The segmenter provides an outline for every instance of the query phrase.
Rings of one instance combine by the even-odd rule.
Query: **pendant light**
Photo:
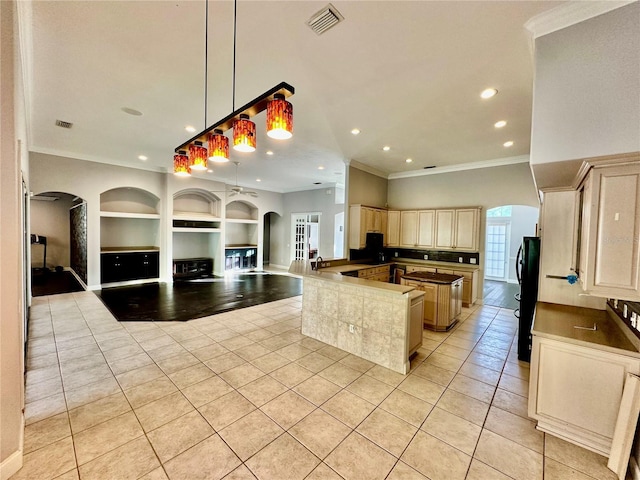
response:
[[[189,165],[189,158],[184,150],[180,150],[177,154],[174,155],[174,175],[179,176],[186,177],[191,175]]]
[[[269,102],[267,108],[267,135],[272,138],[277,139],[288,139],[292,137],[293,127],[293,107],[291,103],[285,100],[284,94],[275,94],[274,99]]]
[[[249,120],[249,115],[245,114],[240,114],[239,119],[234,122],[233,133],[233,137],[234,149],[241,152],[253,152],[256,148],[256,128],[255,123]]]
[[[224,135],[222,130],[216,129],[208,135],[209,159],[210,160],[217,163],[229,162],[229,139]]]
[[[207,169],[207,150],[200,141],[196,141],[189,146],[189,161],[191,170],[203,171]]]

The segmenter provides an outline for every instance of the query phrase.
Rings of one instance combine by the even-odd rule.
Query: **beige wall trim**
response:
[[[387,179],[391,177],[387,173],[374,167],[369,166],[355,160],[351,160],[348,165],[359,170],[375,175],[382,178]]]
[[[634,2],[636,0],[618,0],[616,1],[591,1],[569,2],[535,16],[525,23],[525,28],[531,32],[534,39],[568,27]]]
[[[521,156],[501,158],[483,161],[473,162],[448,166],[438,167],[425,170],[417,170],[405,172],[393,173],[388,176],[389,179],[395,179],[415,177],[430,175],[434,175],[453,172],[486,168],[525,163],[529,163],[529,155],[521,155]]]
[[[18,450],[5,459],[0,465],[0,480],[7,480],[19,470],[23,467],[23,450]]]

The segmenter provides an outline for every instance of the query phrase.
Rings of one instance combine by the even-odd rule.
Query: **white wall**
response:
[[[515,268],[515,261],[518,250],[522,242],[523,236],[536,236],[536,227],[539,217],[539,209],[534,207],[517,205],[512,206],[510,243],[509,250],[508,277],[508,282],[513,283],[517,283]]]
[[[73,204],[72,197],[65,195],[60,195],[60,199],[52,202],[46,201],[30,200],[30,224],[31,232],[38,235],[47,236],[47,266],[51,268],[57,266],[70,267],[70,209]],[[31,267],[43,267],[43,253],[44,247],[40,245],[31,245]]]
[[[535,39],[535,73],[532,125],[531,164],[537,164],[585,158],[640,150],[640,47],[640,1],[628,5],[556,32]]]
[[[272,225],[272,239],[276,233],[283,235],[284,242],[276,247],[272,241],[272,257],[271,264],[289,266],[291,261],[290,243],[291,239],[291,213],[302,213],[321,212],[320,227],[320,237],[319,254],[326,259],[332,257],[334,250],[334,231],[335,215],[344,211],[344,204],[336,204],[334,187],[287,193],[284,194],[284,212],[281,226],[279,221]],[[273,256],[274,251],[277,256],[274,260]]]

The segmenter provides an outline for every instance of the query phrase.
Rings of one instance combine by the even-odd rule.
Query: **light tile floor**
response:
[[[406,377],[300,334],[301,296],[187,322],[117,322],[92,292],[80,293],[34,298],[29,331],[24,467],[12,479],[222,479],[447,479],[615,479],[604,458],[536,430],[526,414],[529,364],[518,362],[515,350],[516,321],[512,311],[487,306],[464,309],[461,322],[449,333],[424,332],[424,343]]]

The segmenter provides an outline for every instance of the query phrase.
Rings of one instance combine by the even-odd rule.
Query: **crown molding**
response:
[[[351,160],[348,164],[345,160],[345,162],[349,166],[366,172],[379,177],[386,179],[388,179],[389,173],[385,172],[374,167],[369,166],[355,160]]]
[[[525,28],[532,33],[534,39],[568,27],[637,1],[638,0],[616,0],[614,1],[577,1],[569,2],[547,11],[541,13],[533,17],[524,24]]]
[[[406,178],[455,172],[469,170],[511,165],[525,163],[529,163],[529,155],[520,155],[522,156],[500,158],[486,161],[471,162],[467,163],[448,166],[438,167],[426,170],[417,170],[390,174],[388,177],[389,180],[394,179]]]

